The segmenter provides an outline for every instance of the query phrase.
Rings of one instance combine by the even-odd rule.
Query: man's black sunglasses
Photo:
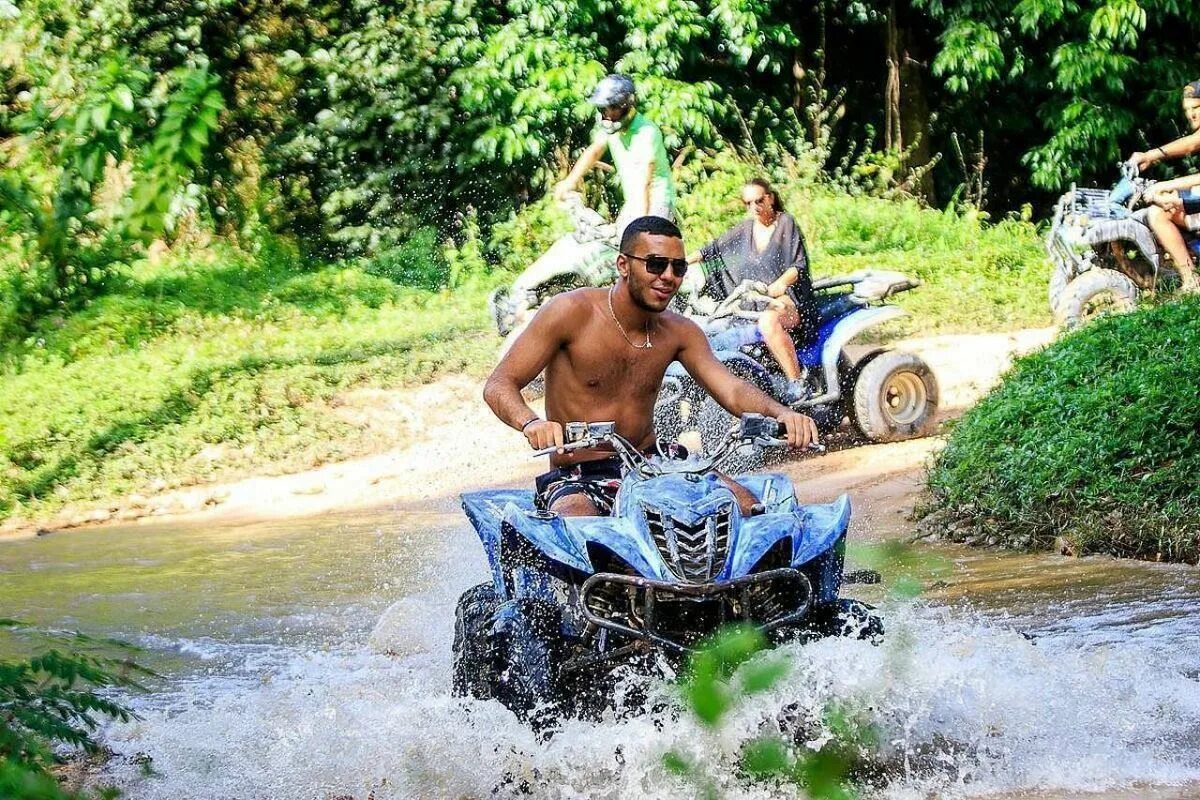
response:
[[[659,255],[651,255],[643,257],[627,253],[620,253],[626,257],[644,262],[649,273],[653,275],[662,275],[670,265],[676,278],[681,278],[685,277],[689,265],[686,259],[680,258],[674,259]]]

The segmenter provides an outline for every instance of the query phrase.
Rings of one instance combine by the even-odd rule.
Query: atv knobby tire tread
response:
[[[492,583],[488,582],[474,586],[461,595],[457,604],[453,645],[452,690],[454,695],[489,699],[493,697],[493,688],[496,681],[494,661],[488,638],[487,628],[500,602]]]
[[[493,696],[523,721],[538,731],[553,723],[556,718],[570,714],[573,700],[563,673],[563,666],[566,656],[560,625],[562,617],[560,609],[549,602],[531,598],[513,600],[509,613],[499,612],[494,639],[499,675]]]
[[[1095,316],[1089,312],[1089,305],[1107,296],[1112,309],[1103,313],[1126,313],[1136,306],[1139,290],[1127,276],[1114,270],[1100,268],[1090,270],[1073,279],[1066,287],[1055,313],[1059,322],[1069,329],[1077,327]]]

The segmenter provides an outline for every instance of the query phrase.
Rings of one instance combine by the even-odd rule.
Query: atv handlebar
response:
[[[787,447],[786,427],[776,419],[755,413],[747,413],[742,415],[708,459],[699,459],[689,469],[667,470],[654,462],[625,438],[616,433],[614,422],[569,422],[564,425],[564,444],[560,447],[549,447],[534,452],[534,457],[594,448],[603,444],[610,444],[627,468],[648,477],[674,472],[706,473],[710,471],[736,447],[745,444],[761,447]],[[814,442],[809,444],[806,449],[824,453],[824,446]]]
[[[813,281],[812,287],[815,292],[845,286],[852,287],[851,298],[862,305],[883,301],[895,295],[922,286],[921,281],[895,271],[866,269],[847,274],[832,276]],[[743,281],[724,299],[719,302],[711,312],[705,313],[694,308],[695,303],[690,303],[689,313],[703,318],[706,323],[729,317],[757,321],[763,312],[743,307],[748,303],[768,303],[774,299],[766,293],[767,285],[757,281]]]

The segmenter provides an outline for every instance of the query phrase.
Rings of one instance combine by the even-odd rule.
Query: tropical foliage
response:
[[[475,223],[485,232],[541,193],[591,137],[592,113],[584,97],[601,74],[620,69],[636,78],[642,107],[662,125],[669,149],[680,157],[730,146],[748,155],[810,147],[821,175],[873,175],[875,193],[900,192],[943,203],[950,197],[993,204],[993,214],[1082,178],[1105,176],[1118,156],[1178,134],[1177,92],[1192,75],[1197,21],[1180,0],[888,0],[792,5],[775,0],[632,0],[453,2],[448,0],[235,2],[231,0],[2,0],[0,36],[0,230],[9,244],[0,259],[6,297],[2,325],[10,334],[44,313],[75,309],[121,277],[146,243],[211,230],[251,245],[264,230],[300,235],[312,255],[377,257],[420,231],[461,242]],[[602,179],[590,190],[599,202],[607,191]]]
[[[1036,186],[1053,190],[1079,178],[1111,177],[1114,163],[1134,151],[1160,145],[1184,132],[1179,107],[1182,85],[1200,77],[1194,42],[1200,29],[1194,5],[1183,0],[1088,0],[1064,3],[1059,0],[916,0],[941,29],[939,51],[931,64],[933,73],[976,114],[997,150],[1013,143],[1025,168]]]

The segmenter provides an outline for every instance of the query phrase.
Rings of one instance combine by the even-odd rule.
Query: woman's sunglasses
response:
[[[663,274],[670,265],[676,278],[681,278],[685,277],[689,265],[685,258],[670,258],[659,255],[651,255],[644,257],[626,253],[620,253],[626,257],[644,262],[649,273],[656,276]]]

